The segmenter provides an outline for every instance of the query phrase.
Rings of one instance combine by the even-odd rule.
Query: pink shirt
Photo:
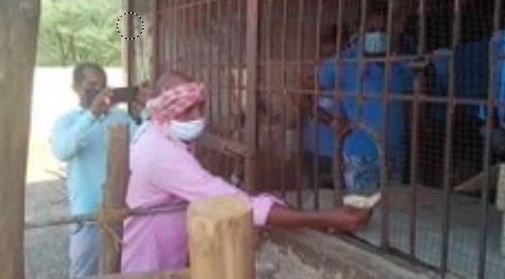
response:
[[[211,174],[202,167],[184,143],[166,137],[149,122],[141,127],[133,139],[130,155],[131,171],[127,196],[127,205],[133,209],[144,209],[188,203],[209,197],[232,194],[243,195],[251,204],[253,211],[253,218],[255,225],[265,225],[270,209],[275,201],[272,197],[266,196],[250,197],[222,179]],[[124,241],[122,257],[122,272],[127,273],[158,271],[176,271],[186,268],[188,264],[188,255],[186,219],[186,209],[175,212],[147,216],[131,217],[125,221],[124,230]]]

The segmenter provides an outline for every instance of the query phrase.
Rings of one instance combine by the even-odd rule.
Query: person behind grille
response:
[[[210,197],[225,195],[238,195],[251,204],[254,223],[259,226],[269,225],[289,228],[306,227],[324,230],[328,228],[341,232],[351,232],[364,227],[369,221],[371,211],[347,208],[343,208],[322,212],[302,212],[285,207],[282,202],[267,194],[251,197],[219,177],[211,174],[201,166],[194,154],[191,147],[205,129],[205,121],[203,112],[206,96],[206,86],[180,74],[169,73],[160,77],[155,87],[154,94],[158,96],[149,101],[147,105],[151,120],[141,126],[133,139],[130,153],[131,171],[127,195],[127,206],[132,209],[147,209],[178,206],[179,210],[174,212],[145,216],[131,217],[124,222],[124,243],[122,255],[122,273],[132,273],[158,271],[176,271],[186,268],[188,264],[188,242],[186,222],[187,204]]]
[[[433,96],[449,98],[449,87],[451,78],[454,79],[454,98],[464,98],[485,101],[488,93],[489,69],[489,43],[492,32],[492,1],[484,0],[480,1],[461,1],[460,29],[461,34],[457,44],[454,48],[450,47],[453,33],[454,3],[450,1],[433,2],[429,8],[432,12],[426,15],[427,42],[426,51],[431,52],[432,75],[428,79],[430,80],[429,91]],[[479,134],[486,117],[485,106],[476,106],[460,105],[455,107],[453,118],[451,184],[456,185],[463,182],[480,171],[483,152],[483,141]],[[434,157],[430,159],[431,163],[440,161],[440,165],[431,169],[426,168],[426,174],[433,177],[426,180],[431,186],[440,186],[442,182],[442,167],[446,129],[447,106],[443,104],[426,104],[427,109],[424,119],[431,119],[426,123],[432,137],[427,144],[431,149],[431,153]],[[450,75],[451,57],[454,62],[454,71],[453,76]]]
[[[345,129],[346,121],[344,118],[335,119],[331,113],[317,105],[317,122],[314,113],[314,104],[315,100],[311,93],[303,97],[300,109],[305,117],[304,129],[305,161],[306,177],[309,183],[315,183],[312,168],[313,164],[318,163],[319,171],[323,176],[331,175],[334,147],[334,126],[333,128],[334,121],[340,121],[336,127],[340,127],[341,130]],[[337,40],[338,28],[337,24],[331,24],[322,30],[320,38],[320,61],[317,67],[321,68],[326,61],[334,57],[337,50]],[[343,26],[341,33],[341,47],[344,57],[352,48],[353,44],[347,27]],[[324,90],[320,81],[316,82],[312,73],[303,78],[302,83],[303,88],[315,92],[315,84],[319,90]],[[319,182],[323,188],[332,187],[328,180],[323,178]],[[326,93],[330,95],[334,93],[330,91]]]
[[[343,131],[339,131],[339,140],[343,148],[345,186],[349,191],[372,192],[377,190],[380,176],[378,143],[374,136],[380,136],[386,124],[383,101],[380,95],[384,94],[386,69],[384,62],[366,62],[361,73],[357,61],[345,61],[350,59],[376,57],[380,57],[385,55],[387,43],[387,36],[385,32],[385,8],[378,7],[369,12],[363,44],[357,42],[345,49],[342,55],[343,59],[337,62],[334,58],[329,58],[324,61],[319,68],[319,84],[323,91],[323,97],[319,98],[318,103],[319,107],[339,121]],[[398,102],[391,102],[389,123],[388,144],[385,148],[391,160],[394,174],[401,178],[405,162],[406,147],[405,138],[406,117],[404,107]],[[390,94],[405,94],[412,91],[413,81],[413,74],[404,62],[393,62],[391,66]],[[333,158],[335,151],[335,135],[330,125],[319,129],[319,146],[324,147],[319,149],[320,155]],[[317,130],[309,126],[306,137],[310,152],[315,152]],[[346,126],[360,123],[375,135],[362,130],[347,130]],[[346,95],[339,103],[331,98],[336,89]],[[359,95],[360,87],[364,94],[377,96],[361,99]]]

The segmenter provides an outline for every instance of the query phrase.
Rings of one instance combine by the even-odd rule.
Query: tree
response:
[[[37,64],[44,66],[60,66],[73,65],[82,62],[95,62],[108,66],[121,64],[121,38],[116,30],[116,22],[122,12],[120,0],[43,0],[39,40]]]

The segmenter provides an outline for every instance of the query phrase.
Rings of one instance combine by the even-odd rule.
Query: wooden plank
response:
[[[205,147],[210,148],[214,150],[227,155],[247,157],[249,154],[247,147],[243,144],[239,142],[233,140],[229,140],[216,135],[211,134],[207,133],[202,136],[199,141],[200,144]]]
[[[121,209],[126,207],[125,201],[129,176],[129,128],[125,125],[118,125],[110,128],[109,133],[108,177],[104,191],[104,195],[102,213],[108,215],[111,209]],[[100,261],[100,274],[110,274],[120,272],[121,262],[121,250],[113,235],[107,229],[102,229],[102,253]],[[106,216],[112,218],[107,224],[113,231],[120,241],[122,239],[123,223],[121,219],[113,216]]]
[[[255,279],[255,251],[253,247],[253,236],[252,213],[251,206],[238,196],[226,196],[202,200],[191,204],[189,210],[188,217],[190,260],[190,274],[192,279]]]
[[[35,60],[40,4],[39,0],[1,0],[0,5],[0,152],[2,158],[2,163],[0,169],[0,250],[0,268],[2,278],[24,278],[23,240],[24,220],[24,192],[30,120],[32,84]]]
[[[479,193],[485,182],[485,172],[481,170],[481,172],[466,180],[454,188],[454,192],[471,193]],[[495,189],[497,184],[497,179],[499,168],[497,165],[491,167],[490,172],[491,173],[490,178],[490,189]]]
[[[258,0],[247,0],[247,16],[246,45],[247,85],[246,89],[247,93],[246,118],[246,144],[250,154],[246,157],[245,168],[245,184],[249,191],[256,187],[256,166],[257,160],[256,156],[257,146],[257,101],[258,61],[259,10],[258,12],[259,6]]]

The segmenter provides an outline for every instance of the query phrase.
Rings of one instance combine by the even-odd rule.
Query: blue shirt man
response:
[[[385,79],[386,73],[385,64],[381,62],[366,63],[361,74],[357,61],[347,61],[348,60],[359,58],[363,55],[377,54],[384,53],[386,42],[385,34],[381,32],[370,32],[365,35],[365,41],[363,46],[356,46],[349,49],[343,54],[343,61],[337,64],[334,58],[326,60],[319,69],[319,83],[323,90],[323,95],[318,102],[319,107],[336,117],[344,118],[351,124],[362,123],[373,135],[361,130],[354,131],[342,142],[345,168],[344,173],[346,187],[351,190],[366,191],[374,191],[378,185],[380,176],[378,143],[374,136],[380,136],[388,120],[390,126],[386,148],[390,159],[397,161],[391,165],[399,170],[404,167],[406,148],[405,136],[406,122],[405,106],[399,101],[391,101],[389,106],[390,110],[390,117],[387,121],[382,97],[385,92]],[[312,120],[308,120],[305,139],[309,152],[318,154],[320,156],[332,158],[335,153],[335,132],[331,126],[323,123],[316,123]],[[405,94],[412,91],[413,79],[413,74],[404,63],[394,62],[391,67],[390,94]],[[332,96],[336,88],[347,95],[340,103],[335,101],[330,97],[325,99],[324,95]],[[377,98],[366,98],[362,104],[359,100],[360,82],[362,87],[362,92],[369,95],[378,94]],[[379,15],[375,15],[370,22],[376,21],[380,22],[385,20]]]
[[[67,185],[69,194],[71,213],[75,215],[95,214],[101,205],[102,191],[106,177],[106,159],[108,147],[107,136],[109,127],[114,124],[132,124],[131,128],[133,129],[133,121],[128,114],[120,110],[110,109],[110,98],[113,92],[106,88],[106,76],[103,68],[95,64],[81,64],[74,69],[74,89],[80,100],[80,107],[60,117],[56,124],[51,138],[51,142],[54,155],[59,159],[67,163]],[[98,271],[100,248],[100,235],[96,224],[76,224],[71,236],[69,250],[70,262],[69,277],[74,278],[82,278],[96,275]]]
[[[126,113],[121,110],[111,110],[106,113],[96,117],[88,110],[80,108],[68,113],[59,118],[53,132],[52,141],[52,147],[54,155],[60,160],[67,162],[67,182],[71,211],[72,215],[82,215],[93,214],[97,212],[101,205],[102,199],[102,189],[104,185],[106,177],[106,167],[108,144],[107,140],[108,128],[115,124],[130,124],[130,118]]]

